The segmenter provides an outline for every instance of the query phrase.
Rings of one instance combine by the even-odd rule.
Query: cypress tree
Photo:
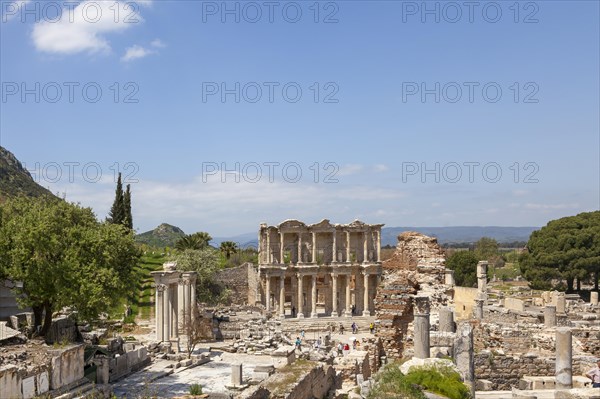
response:
[[[113,224],[123,224],[125,216],[124,201],[124,197],[121,178],[121,172],[118,176],[115,198],[113,204],[109,213],[108,221]]]
[[[130,184],[127,184],[125,193],[124,194],[123,198],[124,216],[123,224],[131,230],[133,230],[132,214],[131,209],[131,199]]]

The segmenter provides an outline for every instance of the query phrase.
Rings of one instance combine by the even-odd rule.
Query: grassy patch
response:
[[[470,393],[466,385],[462,382],[459,374],[449,367],[437,365],[438,366],[411,368],[405,378],[408,383],[418,385],[431,392],[445,396],[451,399],[470,399]]]
[[[399,368],[400,364],[398,361],[385,366],[375,377],[375,385],[368,395],[368,399],[394,399],[398,398],[413,399],[424,399],[426,398],[422,391],[418,387],[411,384],[402,373]]]
[[[286,366],[281,369],[279,369],[277,375],[280,377],[275,380],[269,381],[265,384],[265,388],[269,390],[272,396],[280,395],[284,394],[289,387],[294,383],[304,374],[315,368],[318,364],[316,362],[300,359],[291,364]]]

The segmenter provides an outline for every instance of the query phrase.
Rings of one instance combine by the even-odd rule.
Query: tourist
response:
[[[297,337],[296,342],[295,340],[295,345],[297,349],[301,350],[301,341],[300,337]]]
[[[348,344],[349,343],[346,343],[343,348],[343,353],[345,354],[349,353],[350,349],[350,348]]]
[[[341,342],[339,342],[337,346],[337,348],[339,355],[342,355],[343,353],[343,346]]]
[[[356,306],[354,305],[352,305],[351,310],[352,315],[353,315],[355,314]]]
[[[356,334],[358,329],[356,324],[354,321],[351,326],[353,334]]]
[[[352,349],[355,350],[356,350],[357,346],[357,341],[356,339],[352,341]]]
[[[372,321],[369,326],[370,332],[372,335],[374,331],[374,325]]]
[[[319,349],[322,344],[322,340],[320,336],[316,342],[317,342],[317,349]]]
[[[592,387],[595,388],[600,388],[600,360],[597,361],[597,366],[586,373],[586,376],[592,380]]]
[[[292,315],[292,317],[295,317],[296,315],[296,307],[294,306],[293,305],[291,309]]]
[[[300,336],[302,340],[304,340],[305,334],[305,332],[303,328],[300,333]]]
[[[344,327],[342,323],[340,323],[339,330],[341,335],[345,334],[344,333]]]
[[[356,340],[355,342],[356,342],[355,348],[356,350],[360,350],[360,341]]]

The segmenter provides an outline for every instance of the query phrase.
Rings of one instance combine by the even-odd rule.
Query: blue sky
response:
[[[217,237],[256,230],[262,220],[274,224],[291,217],[314,223],[325,217],[342,224],[358,218],[370,223],[424,226],[474,225],[537,226],[556,218],[599,208],[599,51],[599,3],[595,1],[473,2],[471,10],[461,2],[349,1],[245,2],[161,1],[86,1],[73,3],[33,1],[2,1],[0,144],[15,153],[41,184],[95,210],[104,219],[114,196],[114,172],[118,166],[132,186],[135,228],[142,232],[166,221],[189,232],[204,230]]]

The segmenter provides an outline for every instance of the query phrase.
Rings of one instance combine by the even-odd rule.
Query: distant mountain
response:
[[[387,245],[395,246],[397,242],[397,237],[401,232],[408,231],[415,231],[433,237],[437,237],[439,244],[454,243],[473,243],[484,237],[489,237],[494,239],[500,243],[519,241],[528,241],[530,234],[534,231],[539,229],[539,227],[512,227],[490,226],[451,226],[447,227],[384,227],[382,230],[382,246]]]
[[[44,195],[53,195],[49,190],[36,183],[27,169],[24,168],[19,160],[8,150],[0,146],[0,199],[10,197],[15,197],[21,195],[32,197],[36,197]]]
[[[160,247],[174,247],[175,243],[186,234],[178,227],[163,223],[154,229],[137,235],[135,238],[136,242],[143,243],[151,246]]]
[[[438,238],[439,244],[454,243],[473,243],[477,241],[482,237],[489,237],[494,239],[501,243],[520,241],[528,241],[531,233],[540,227],[511,227],[489,226],[452,226],[450,227],[384,227],[382,230],[382,246],[388,245],[395,246],[397,243],[397,237],[401,232],[408,231],[415,231],[429,236]],[[243,248],[251,246],[256,248],[258,243],[257,232],[253,232],[227,237],[214,237],[210,244],[218,247],[222,241],[233,241]]]

